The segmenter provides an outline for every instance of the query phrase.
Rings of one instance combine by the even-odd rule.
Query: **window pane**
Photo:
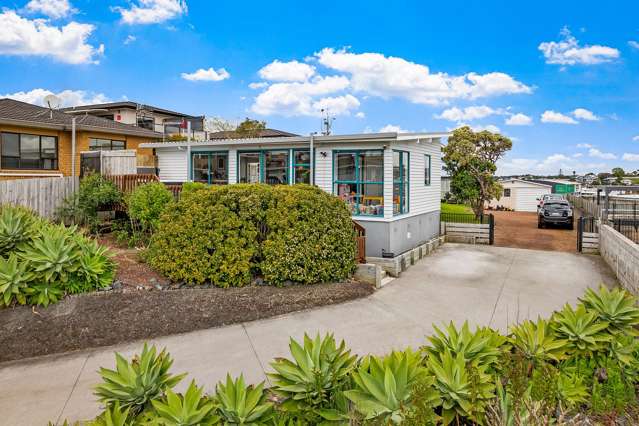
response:
[[[228,184],[228,154],[211,154],[211,184]]]
[[[41,146],[42,168],[45,169],[57,169],[57,156],[56,137],[42,136],[41,139]]]
[[[240,162],[240,183],[260,183],[260,153],[239,153]]]
[[[1,148],[3,157],[19,157],[19,135],[10,133],[2,133],[2,144]]]
[[[115,140],[111,141],[111,149],[114,150],[124,150],[125,148],[125,141],[122,141]]]
[[[361,198],[359,208],[359,214],[364,215],[383,216],[383,184],[360,184]]]
[[[425,168],[424,172],[425,174],[424,181],[425,185],[430,185],[431,181],[431,158],[429,155],[425,155],[424,158],[425,164]]]
[[[208,154],[194,154],[193,157],[192,169],[193,177],[193,181],[196,182],[209,183],[209,158]]]
[[[365,151],[359,153],[359,180],[366,182],[383,182],[383,153],[379,151]]]
[[[400,179],[400,171],[401,153],[394,150],[393,155],[393,181],[399,181]]]
[[[337,180],[342,181],[354,181],[356,177],[355,174],[355,153],[337,153],[336,156]]]
[[[20,168],[25,169],[37,169],[41,168],[40,157],[40,136],[35,135],[20,134]]]
[[[353,183],[336,183],[335,186],[335,194],[341,199],[346,202],[351,211],[351,214],[355,215],[359,214],[357,206],[359,202],[359,198],[357,194],[357,184]]]
[[[308,166],[296,166],[294,170],[295,174],[295,182],[296,184],[301,183],[310,184],[310,167]]]
[[[310,151],[296,151],[295,153],[294,160],[294,164],[297,165],[306,164],[310,164]]]
[[[289,160],[288,151],[267,151],[264,153],[265,161],[265,181],[269,184],[287,184],[288,180]]]

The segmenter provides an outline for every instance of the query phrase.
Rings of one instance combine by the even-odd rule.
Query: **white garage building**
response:
[[[534,182],[518,179],[511,179],[500,182],[504,189],[503,196],[499,199],[492,199],[489,204],[493,208],[499,206],[507,207],[516,211],[533,212],[537,212],[538,199],[545,194],[550,194],[552,190],[552,186],[541,183]]]

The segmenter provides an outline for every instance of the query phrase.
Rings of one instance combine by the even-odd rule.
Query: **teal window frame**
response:
[[[424,185],[426,186],[430,186],[431,184],[432,178],[431,180],[432,168],[431,155],[427,154],[424,154],[425,167],[424,170]]]
[[[194,160],[196,155],[208,155],[208,185],[214,184],[211,182],[211,163],[213,155],[225,155],[227,160],[226,175],[226,181],[225,185],[229,183],[229,151],[191,151],[190,176],[190,180],[194,181],[195,168],[194,167]],[[219,183],[215,183],[215,184],[220,185]]]
[[[296,170],[297,167],[301,167],[309,169],[310,172],[311,166],[312,161],[314,165],[314,161],[315,157],[310,155],[310,148],[295,148],[291,150],[291,160],[292,164],[291,169],[291,177],[290,184],[297,184],[296,179],[297,179]],[[308,163],[296,163],[296,153],[300,152],[305,152],[309,153],[310,158]],[[310,173],[309,173],[309,182],[310,185]],[[314,174],[314,168],[313,169]]]
[[[385,161],[384,160],[384,149],[356,149],[354,150],[333,150],[332,167],[332,177],[333,175],[332,191],[333,195],[338,195],[336,189],[337,185],[342,184],[354,184],[358,189],[358,193],[356,197],[355,210],[358,213],[353,213],[352,216],[371,217],[384,217],[384,182],[383,177],[384,173],[383,169]],[[362,181],[360,175],[360,167],[359,163],[360,159],[360,154],[364,152],[376,152],[381,154],[382,162],[382,181]],[[361,185],[380,185],[382,189],[382,208],[380,212],[376,214],[360,214],[360,204],[359,200],[363,197],[360,191]],[[336,177],[338,176],[336,169],[337,165],[337,156],[340,154],[355,154],[355,161],[354,165],[355,171],[355,180],[340,180]]]
[[[410,210],[410,201],[409,197],[410,191],[410,152],[401,150],[393,150],[393,155],[396,153],[400,154],[399,157],[399,179],[395,179],[393,174],[393,204],[395,199],[395,185],[399,185],[399,211],[396,213],[393,205],[393,215],[396,216],[408,213]],[[393,168],[394,166],[394,157],[393,159]]]
[[[277,149],[277,148],[271,149],[249,150],[237,150],[236,165],[237,182],[240,183],[241,176],[240,159],[241,154],[259,154],[259,164],[260,170],[259,183],[265,183],[266,173],[266,164],[265,157],[267,152],[286,152],[287,156],[286,168],[287,166],[286,175],[287,181],[285,184],[290,186],[292,174],[293,175],[291,163],[292,149],[288,148]]]

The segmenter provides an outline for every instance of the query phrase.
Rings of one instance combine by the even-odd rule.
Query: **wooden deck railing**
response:
[[[356,255],[356,259],[358,263],[366,263],[366,232],[365,228],[356,222],[352,221],[356,234],[356,242],[357,248]]]

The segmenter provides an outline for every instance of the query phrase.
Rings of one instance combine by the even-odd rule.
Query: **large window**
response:
[[[425,166],[424,167],[424,184],[427,186],[431,185],[431,156],[426,154],[424,157]]]
[[[382,216],[384,203],[383,196],[383,150],[368,150],[364,151],[335,152],[334,157],[334,193],[347,203],[353,215]]]
[[[310,174],[311,156],[309,150],[294,150],[293,153],[293,182],[297,184],[300,183],[310,184]]]
[[[192,153],[192,180],[195,182],[200,182],[210,184],[217,184],[222,185],[228,183],[228,154],[219,152],[210,152],[206,153]]]
[[[409,185],[409,153],[404,151],[393,151],[393,214],[395,215],[407,213],[409,209],[408,205]]]
[[[289,150],[267,150],[269,151],[251,152],[242,152],[238,153],[239,183],[256,183],[261,182],[271,184],[288,184],[289,180]]]
[[[57,137],[25,134],[7,133],[2,133],[0,152],[1,158],[0,167],[8,169],[38,169],[53,170],[58,168],[58,160]]]
[[[93,138],[89,138],[89,150],[94,151],[103,151],[118,150],[122,150],[126,149],[126,142],[121,140],[116,140]]]

